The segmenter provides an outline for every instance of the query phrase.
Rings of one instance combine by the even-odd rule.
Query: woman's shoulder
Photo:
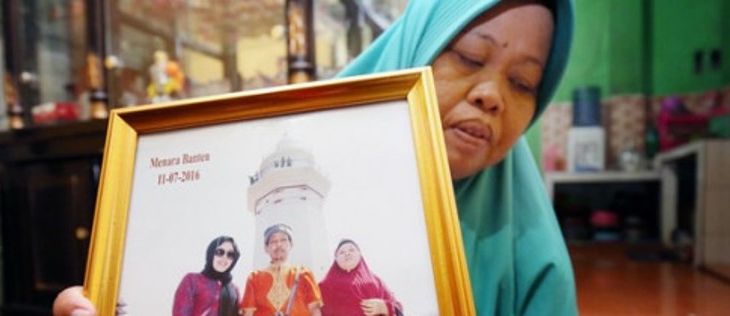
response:
[[[204,277],[201,273],[197,272],[189,272],[185,274],[182,280],[185,281],[191,281]]]
[[[205,277],[200,273],[194,272],[189,272],[191,273],[186,273],[184,277],[181,280],[179,286],[180,287],[194,288],[198,287],[200,283],[205,281]]]

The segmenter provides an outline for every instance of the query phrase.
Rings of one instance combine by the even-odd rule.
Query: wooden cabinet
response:
[[[665,243],[670,243],[671,231],[684,228],[689,231],[694,243],[694,264],[730,280],[730,232],[730,208],[728,204],[730,192],[730,140],[706,140],[691,143],[658,155],[655,160],[655,168],[660,171],[664,186],[662,194],[662,235]]]
[[[547,172],[544,177],[547,190],[553,202],[558,219],[565,238],[569,241],[614,241],[637,242],[655,242],[659,240],[659,206],[661,183],[659,174],[651,171],[631,172],[605,171],[577,173]],[[610,213],[617,218],[614,226],[601,228],[593,225],[592,218],[595,213]]]
[[[105,122],[95,121],[64,126],[31,129],[0,134],[0,213],[2,217],[3,303],[0,311],[1,315],[50,315],[51,305],[57,293],[67,286],[82,283],[84,274],[105,132]]]

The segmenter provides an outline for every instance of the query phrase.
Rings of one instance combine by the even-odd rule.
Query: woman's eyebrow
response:
[[[498,47],[498,43],[496,39],[491,35],[487,33],[479,32],[475,32],[475,35],[480,38],[489,42],[493,45]]]
[[[503,43],[501,46],[499,43],[491,34],[484,32],[476,32],[468,34],[474,35],[481,39],[486,41],[495,46],[505,47],[509,43]],[[538,58],[529,54],[522,54],[522,59],[523,63],[529,63],[534,64],[540,68],[544,68],[544,62]]]

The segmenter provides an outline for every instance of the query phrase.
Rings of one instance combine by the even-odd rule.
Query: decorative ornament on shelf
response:
[[[173,100],[182,96],[185,83],[185,76],[181,68],[177,62],[170,60],[166,52],[159,50],[154,53],[154,62],[149,69],[150,83],[148,86],[147,91],[150,102],[157,103]]]
[[[90,91],[89,96],[90,110],[91,118],[96,119],[106,119],[108,115],[107,103],[108,99],[104,86],[104,74],[100,58],[94,53],[89,53],[87,56],[87,73]]]
[[[643,168],[644,164],[644,160],[641,153],[637,147],[635,140],[628,140],[625,145],[623,149],[619,153],[617,159],[618,164],[621,170],[627,172],[635,172],[639,171]]]
[[[17,91],[15,87],[14,80],[10,75],[6,73],[4,77],[4,85],[5,101],[7,105],[7,111],[9,123],[9,127],[12,129],[21,129],[25,127],[25,125],[23,117],[24,113],[23,108],[19,103],[19,99]]]
[[[288,58],[288,83],[298,83],[311,81],[316,79],[316,69],[314,56],[313,25],[313,17],[312,2],[305,0],[291,0],[286,2],[286,10]]]

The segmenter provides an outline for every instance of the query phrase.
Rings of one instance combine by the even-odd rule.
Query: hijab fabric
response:
[[[500,163],[477,174],[453,183],[456,197],[464,246],[476,308],[479,315],[576,315],[575,288],[571,264],[550,200],[545,192],[541,176],[523,136]],[[496,5],[500,0],[412,0],[408,5],[402,16],[347,68],[339,76],[359,75],[430,65],[455,36],[475,18]],[[557,85],[566,65],[573,27],[573,0],[553,0],[550,6],[555,22],[552,47],[538,93],[536,113],[533,122],[543,112]]]
[[[221,282],[221,291],[219,295],[219,300],[218,315],[220,316],[237,315],[238,307],[238,297],[233,285],[231,282],[232,278],[231,271],[235,266],[240,256],[240,253],[232,237],[224,236],[220,236],[209,243],[206,253],[206,264],[201,274],[202,274],[211,279]],[[235,253],[235,256],[227,270],[223,272],[220,272],[214,269],[213,262],[215,251],[223,242],[230,242]]]

